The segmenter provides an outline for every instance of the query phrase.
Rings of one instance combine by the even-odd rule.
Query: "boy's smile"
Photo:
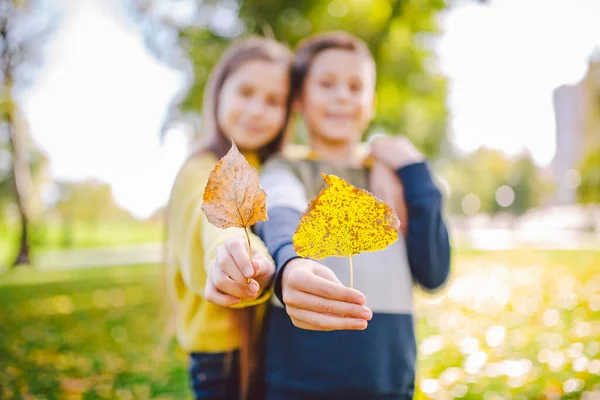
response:
[[[312,138],[317,141],[334,143],[359,141],[373,116],[375,72],[371,61],[360,54],[351,51],[338,49],[330,49],[322,52],[315,57],[305,82],[303,90],[297,104],[304,117],[307,124]]]

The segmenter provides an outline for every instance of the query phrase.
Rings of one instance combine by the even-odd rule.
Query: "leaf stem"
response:
[[[349,256],[350,270],[350,288],[353,288],[353,267],[352,256]]]
[[[247,228],[248,227],[244,227],[244,231],[246,235],[248,243],[250,259],[250,263],[252,264],[252,250],[250,238]],[[249,284],[251,280],[251,278],[247,278],[247,284]]]

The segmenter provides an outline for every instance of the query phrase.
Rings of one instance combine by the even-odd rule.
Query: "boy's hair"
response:
[[[344,50],[352,52],[362,56],[372,64],[374,77],[376,78],[375,60],[366,43],[357,37],[345,32],[328,32],[310,36],[300,42],[296,48],[290,75],[290,99],[295,99],[301,94],[306,78],[315,59],[321,52],[333,49]],[[392,173],[382,177],[377,173],[377,169],[370,168],[369,177],[369,188],[375,196],[390,204],[398,216],[401,223],[400,229],[402,234],[406,235],[408,227],[408,218],[406,206],[403,199],[403,187],[400,181]],[[382,185],[373,185],[383,180],[387,190],[380,189]]]
[[[301,93],[305,80],[316,57],[323,51],[333,49],[350,51],[362,56],[375,66],[375,62],[373,56],[365,42],[353,35],[346,32],[336,32],[320,33],[308,37],[299,42],[296,48],[290,76],[290,97],[293,99]]]
[[[226,51],[215,66],[205,87],[202,116],[203,134],[207,142],[201,151],[211,151],[218,159],[224,156],[231,147],[231,140],[220,129],[217,120],[219,100],[222,88],[226,80],[241,66],[246,62],[258,60],[277,63],[282,63],[289,66],[292,60],[292,52],[284,45],[272,39],[252,36],[234,42]],[[285,119],[280,130],[274,139],[258,150],[259,158],[264,161],[273,154],[280,151],[284,143],[288,128],[291,111],[291,97],[287,98]]]

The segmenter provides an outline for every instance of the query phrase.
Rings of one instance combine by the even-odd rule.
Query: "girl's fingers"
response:
[[[206,300],[213,304],[224,307],[230,307],[236,304],[240,303],[241,299],[219,292],[215,287],[210,280],[205,289],[205,296]]]
[[[215,288],[221,292],[239,299],[246,298],[254,298],[258,295],[259,285],[253,278],[248,285],[243,277],[243,282],[237,282],[232,279],[226,274],[214,263],[211,270],[211,275],[209,278],[212,282]]]
[[[254,277],[254,267],[250,261],[250,257],[248,248],[246,243],[239,238],[233,238],[228,240],[225,245],[232,259],[236,264],[238,269],[242,275],[246,278],[250,278]]]
[[[221,246],[217,248],[216,261],[216,266],[220,269],[234,281],[239,283],[246,282],[246,279],[240,270],[231,253],[227,246]]]

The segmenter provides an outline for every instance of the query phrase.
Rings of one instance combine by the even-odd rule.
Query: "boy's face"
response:
[[[304,84],[303,90],[297,102],[298,109],[302,114],[306,122],[311,137],[332,144],[360,140],[369,123],[373,116],[375,75],[374,67],[371,61],[364,56],[348,50],[330,49],[319,53],[314,59]]]

